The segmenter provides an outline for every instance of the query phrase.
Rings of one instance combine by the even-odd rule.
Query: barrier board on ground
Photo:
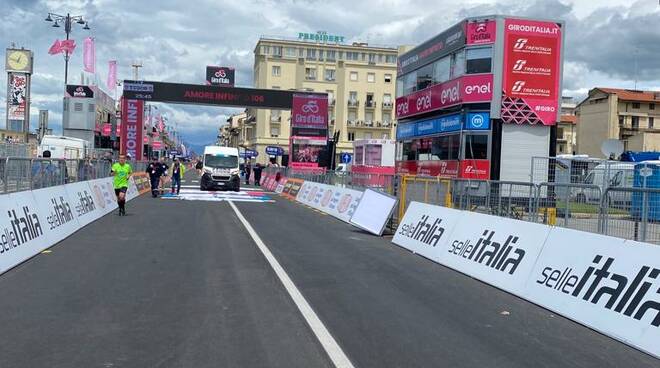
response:
[[[339,219],[348,223],[360,201],[362,195],[361,191],[324,184],[307,181],[305,181],[298,193],[296,199],[299,202],[307,205],[329,214]]]
[[[151,191],[151,186],[150,179],[148,174],[144,172],[138,172],[133,174],[132,173],[132,178],[137,190],[139,194],[143,194]]]
[[[49,233],[51,243],[57,243],[79,229],[80,225],[75,214],[75,207],[73,202],[66,190],[62,190],[62,186],[56,186],[32,191],[37,207],[37,211],[43,218],[42,227],[44,231]]]
[[[350,220],[351,224],[376,235],[381,236],[390,217],[397,203],[397,198],[381,192],[370,189],[366,189],[361,198],[360,202]]]
[[[283,192],[284,189],[288,179],[286,177],[282,177],[278,183],[277,184],[274,191],[279,194]]]
[[[527,283],[526,299],[654,355],[660,358],[660,250],[659,246],[563,228],[553,228]]]

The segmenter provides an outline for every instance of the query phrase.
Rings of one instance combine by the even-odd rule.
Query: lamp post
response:
[[[89,30],[90,28],[88,22],[84,20],[82,15],[78,16],[71,16],[68,12],[65,16],[49,12],[44,21],[50,22],[54,22],[52,27],[56,28],[60,28],[60,23],[63,23],[67,41],[69,38],[72,28],[74,22],[80,25],[84,25],[83,30]],[[68,70],[69,54],[68,50],[65,50],[65,87],[68,82]]]

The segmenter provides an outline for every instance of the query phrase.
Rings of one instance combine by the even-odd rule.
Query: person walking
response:
[[[166,162],[165,157],[161,157],[160,164],[160,170],[161,168],[160,175],[160,194],[166,193],[165,192],[165,186],[166,178],[168,174],[169,167]]]
[[[113,182],[113,186],[117,197],[117,201],[119,208],[119,216],[125,216],[126,212],[125,211],[126,194],[128,187],[128,182],[129,178],[132,173],[132,167],[126,161],[126,155],[120,155],[118,161],[112,165],[111,171],[111,175],[114,176]]]
[[[202,161],[198,159],[196,165],[195,163],[195,168],[197,172],[200,177],[202,176],[203,165]]]
[[[158,197],[158,189],[160,184],[160,180],[162,173],[162,168],[155,155],[152,160],[147,167],[146,171],[149,175],[152,195],[153,199]]]
[[[254,185],[256,186],[260,186],[260,182],[261,178],[262,170],[263,169],[260,163],[257,163],[253,171],[254,171]]]
[[[171,180],[171,193],[175,195],[175,187],[177,196],[180,192],[181,184],[181,179],[185,173],[185,166],[180,162],[178,158],[175,158],[170,172]]]
[[[245,165],[245,184],[248,185],[249,185],[249,181],[251,173],[251,165],[250,161],[247,161]]]

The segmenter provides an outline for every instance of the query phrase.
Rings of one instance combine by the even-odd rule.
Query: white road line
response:
[[[288,275],[250,224],[235,205],[230,200],[229,204],[250,235],[257,246],[271,266],[319,341],[335,366],[339,368],[354,368],[353,364],[345,354],[338,344]]]

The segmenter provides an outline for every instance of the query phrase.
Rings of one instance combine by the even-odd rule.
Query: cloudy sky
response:
[[[35,51],[35,64],[32,88],[32,123],[36,122],[38,109],[50,110],[50,126],[59,134],[61,127],[64,62],[61,55],[51,56],[46,52],[56,38],[64,38],[63,28],[55,28],[43,20],[48,12],[86,16],[92,29],[86,32],[76,24],[72,37],[79,43],[70,63],[69,83],[79,83],[82,66],[82,39],[87,36],[95,37],[97,44],[97,79],[104,87],[107,74],[107,60],[117,59],[119,79],[132,78],[131,64],[135,59],[143,62],[140,79],[193,83],[203,83],[206,65],[234,66],[237,70],[237,85],[250,86],[252,81],[253,49],[260,35],[296,36],[298,32],[324,30],[331,34],[344,35],[348,41],[364,41],[383,45],[417,44],[467,16],[505,14],[562,19],[567,23],[564,81],[564,95],[581,97],[593,86],[633,88],[636,75],[638,89],[660,89],[660,7],[657,0],[513,0],[491,1],[465,0],[360,1],[308,0],[279,1],[259,0],[198,0],[187,2],[176,0],[4,0],[0,17],[0,43],[6,47],[12,43]],[[218,126],[225,122],[229,114],[240,110],[178,105],[161,105],[160,110],[176,123],[186,139],[196,146],[214,141]],[[0,116],[5,116],[6,97],[4,92],[0,98]],[[0,75],[0,85],[6,85],[6,73]]]

